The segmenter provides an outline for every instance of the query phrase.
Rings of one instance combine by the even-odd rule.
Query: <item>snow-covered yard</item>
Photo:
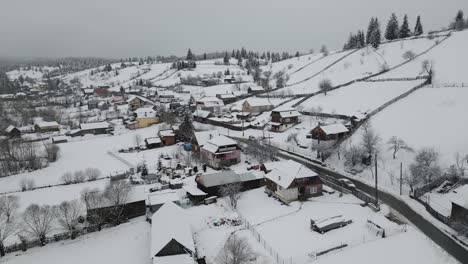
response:
[[[319,108],[323,113],[332,114],[338,114],[351,116],[357,112],[367,113],[379,107],[385,103],[417,86],[424,81],[420,80],[418,81],[403,81],[381,82],[358,82],[346,87],[341,88],[327,93],[327,95],[321,94],[314,96],[302,103],[299,107],[306,111],[310,111],[317,112]]]
[[[149,255],[150,241],[150,224],[146,222],[144,217],[139,217],[119,226],[105,229],[99,232],[91,233],[73,240],[67,240],[49,244],[44,247],[38,247],[30,249],[26,252],[17,252],[14,254],[9,254],[4,258],[0,258],[0,263],[18,264],[37,263],[62,264],[102,263],[125,264],[131,263],[148,264],[152,263]]]

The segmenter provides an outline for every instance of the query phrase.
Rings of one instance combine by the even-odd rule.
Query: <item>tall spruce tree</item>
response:
[[[409,37],[411,32],[410,31],[409,27],[408,18],[406,14],[405,14],[404,18],[403,23],[401,26],[399,34],[399,38],[405,38]]]
[[[455,23],[454,28],[457,30],[461,30],[465,27],[464,14],[462,10],[459,10],[457,13],[455,20]]]
[[[418,15],[414,31],[414,35],[417,36],[419,36],[423,34],[423,27],[422,25],[420,16]]]
[[[186,60],[190,61],[194,60],[194,56],[190,48],[189,48],[187,53]]]
[[[381,43],[381,37],[380,26],[377,18],[375,18],[374,24],[375,22],[375,27],[371,34],[371,39],[370,37],[372,47],[373,47],[376,49],[378,49]]]
[[[371,38],[373,30],[374,32],[375,26],[375,19],[372,17],[369,23],[367,31],[366,40],[366,44],[370,44],[371,42]]]
[[[398,20],[394,12],[392,14],[388,22],[385,34],[385,38],[388,40],[393,40],[398,38],[399,34],[399,27]]]

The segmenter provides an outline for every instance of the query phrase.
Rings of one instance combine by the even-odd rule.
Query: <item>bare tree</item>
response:
[[[20,182],[19,184],[22,191],[25,191],[34,189],[35,185],[34,179],[30,178],[23,178]]]
[[[66,184],[72,184],[74,182],[73,178],[73,174],[70,172],[65,172],[61,177],[62,182]]]
[[[396,159],[396,155],[398,151],[403,150],[410,152],[411,152],[415,151],[402,139],[395,136],[393,136],[387,141],[387,145],[389,145],[389,147],[388,149],[393,151],[393,159]]]
[[[60,226],[69,233],[72,239],[76,238],[76,233],[78,224],[78,220],[82,213],[82,207],[79,201],[74,200],[72,201],[64,201],[59,205],[54,207],[54,213],[57,220]]]
[[[0,199],[0,255],[1,257],[5,256],[5,250],[4,241],[9,237],[15,233],[17,229],[17,222],[16,213],[19,206],[18,197],[14,196],[1,196]]]
[[[230,204],[233,208],[236,208],[237,206],[238,201],[240,198],[240,192],[242,188],[242,184],[240,183],[233,183],[222,186],[219,190],[219,192],[220,196],[227,197],[229,198]]]
[[[353,145],[348,148],[350,149],[346,149],[344,154],[345,162],[345,166],[349,167],[353,167],[361,163],[363,159],[365,156],[365,150],[363,150],[363,148],[356,146]]]
[[[405,60],[411,60],[415,58],[416,56],[416,55],[413,51],[409,50],[405,52],[402,56]]]
[[[85,188],[81,194],[81,198],[85,205],[87,213],[87,220],[91,223],[96,225],[99,231],[101,230],[103,225],[106,223],[109,216],[108,211],[104,210],[100,210],[100,208],[103,208],[108,205],[106,200],[102,192],[97,189],[93,189]]]
[[[49,162],[56,162],[59,156],[60,148],[55,144],[48,142],[50,143],[45,143],[44,141],[44,146],[46,153],[46,157]]]
[[[17,211],[19,207],[19,197],[14,195],[3,195],[5,196],[0,196],[0,213],[3,213],[6,217],[6,221],[9,222],[17,213]]]
[[[411,175],[410,182],[415,183],[419,183],[430,184],[432,181],[441,176],[442,172],[440,167],[438,164],[438,159],[439,153],[435,149],[429,148],[422,148],[416,155],[414,163],[410,164],[409,168]],[[409,186],[413,189],[414,184]]]
[[[98,179],[101,174],[100,170],[95,168],[87,168],[84,172],[86,176],[88,181],[93,181]]]
[[[326,96],[327,94],[327,92],[332,89],[332,84],[330,80],[328,79],[322,79],[324,80],[320,81],[319,86],[320,91],[323,91]]]
[[[433,62],[426,59],[426,60],[423,61],[421,65],[422,69],[422,73],[426,73],[431,81],[432,82],[434,74],[433,66]]]
[[[243,264],[250,263],[255,256],[255,255],[251,248],[246,239],[242,237],[238,237],[237,235],[233,234],[228,239],[222,250],[216,259],[216,264]]]
[[[458,151],[455,155],[455,163],[449,166],[449,167],[447,170],[447,175],[448,175],[453,178],[459,178],[465,176],[465,170],[466,170],[465,166],[465,162],[467,162],[468,160],[468,156],[462,156]]]
[[[363,126],[364,132],[362,136],[362,143],[361,141],[362,146],[366,151],[369,157],[373,157],[371,156],[376,153],[378,149],[378,146],[381,140],[380,136],[376,133],[369,122],[367,122],[363,124]]]
[[[107,200],[110,207],[110,217],[116,225],[122,223],[123,219],[123,212],[126,204],[130,195],[131,190],[131,185],[125,180],[119,180],[121,181],[112,182],[107,186],[104,192],[104,196]]]
[[[49,205],[40,206],[36,204],[31,204],[27,208],[23,214],[23,221],[25,225],[24,231],[28,234],[37,238],[40,242],[43,247],[46,243],[46,238],[53,230],[54,215],[52,207],[48,206]]]
[[[83,171],[79,170],[80,171],[76,171],[73,175],[73,183],[81,183],[85,181],[86,179],[85,171],[84,173]]]

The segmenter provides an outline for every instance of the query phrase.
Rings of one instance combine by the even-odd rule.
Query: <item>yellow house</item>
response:
[[[143,128],[155,124],[159,122],[159,117],[156,116],[156,112],[154,109],[147,107],[143,108],[140,108],[134,111],[135,115],[136,115],[136,119],[135,119],[137,123],[136,126],[138,128]]]

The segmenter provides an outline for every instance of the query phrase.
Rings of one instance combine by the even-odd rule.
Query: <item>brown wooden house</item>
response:
[[[295,124],[299,124],[299,116],[302,116],[301,115],[297,110],[290,108],[286,108],[282,109],[276,109],[272,111],[271,116],[271,121],[270,123],[271,127],[271,131],[276,132],[280,132],[285,130]]]
[[[266,181],[266,191],[277,198],[281,201],[286,204],[296,200],[304,200],[310,197],[317,196],[322,194],[322,187],[323,183],[318,174],[309,169],[303,165],[291,160],[277,162],[271,170],[265,175]]]
[[[337,124],[323,125],[319,125],[313,129],[311,130],[311,134],[307,136],[310,137],[314,138],[313,139],[321,141],[338,140],[345,136],[349,131],[349,130],[344,124],[340,123],[335,123]]]

